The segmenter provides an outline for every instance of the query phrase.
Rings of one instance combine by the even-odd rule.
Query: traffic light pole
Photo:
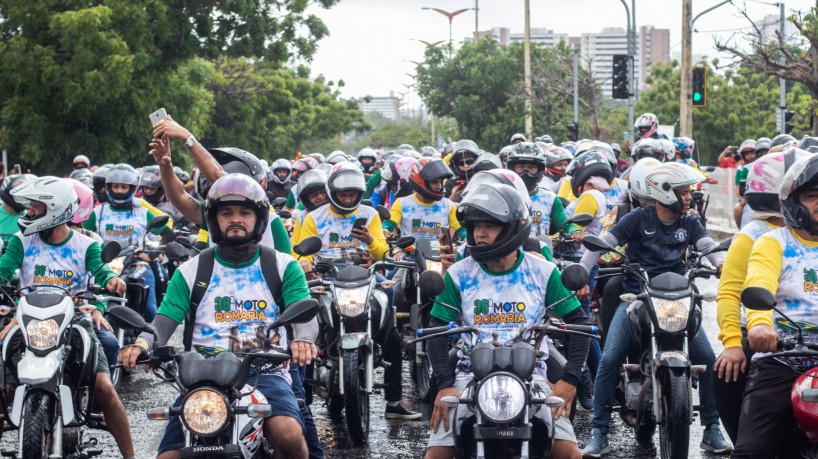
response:
[[[635,57],[635,42],[636,38],[635,29],[635,7],[634,0],[631,0],[631,8],[629,8],[626,0],[620,0],[626,9],[627,25],[626,35],[627,39],[627,53],[629,57],[628,68],[628,132],[632,132],[634,121],[635,87],[634,75]]]
[[[785,117],[786,109],[786,83],[783,78],[779,78],[779,109],[781,113],[781,117],[782,121],[779,133],[786,133],[787,130]],[[785,43],[784,35],[785,29],[785,6],[783,2],[778,3],[780,16],[779,23],[779,45],[783,50]],[[780,61],[783,65],[786,61],[783,51],[780,56]]]
[[[692,40],[692,0],[682,0],[682,48],[681,71],[680,106],[680,136],[692,137],[693,120],[692,119],[692,103],[691,99],[692,87],[692,56],[691,52]]]

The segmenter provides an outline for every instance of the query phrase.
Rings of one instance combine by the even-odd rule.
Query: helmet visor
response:
[[[113,183],[131,185],[137,185],[138,178],[135,172],[136,171],[132,171],[123,169],[113,169],[108,172],[106,183]]]
[[[340,173],[333,177],[331,186],[338,191],[352,190],[364,192],[365,190],[365,181],[362,173],[356,173],[356,171],[347,170]]]
[[[457,208],[473,208],[479,210],[497,220],[503,222],[509,222],[511,219],[511,210],[508,205],[505,197],[501,194],[492,186],[487,184],[484,184],[477,187],[466,196]]]
[[[259,184],[249,177],[241,174],[229,174],[216,181],[209,191],[208,200],[213,200],[225,202],[234,201],[240,202],[248,200],[256,202],[262,202],[267,200],[266,194]]]

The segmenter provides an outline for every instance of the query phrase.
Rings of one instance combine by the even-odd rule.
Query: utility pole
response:
[[[626,0],[620,0],[626,10],[627,28],[626,35],[628,62],[628,131],[630,131],[634,123],[634,110],[636,90],[635,91],[636,83],[634,80],[635,52],[636,47],[635,44],[636,39],[635,28],[635,5],[634,0],[631,0],[631,7],[629,8]]]
[[[474,6],[475,14],[475,41],[478,37],[479,27],[479,5],[478,7],[479,0],[475,0],[475,8]]]
[[[527,139],[533,139],[532,97],[531,65],[530,46],[530,5],[529,0],[524,0],[525,20],[524,33],[525,31],[524,50],[524,67],[525,113],[525,131]]]
[[[579,109],[578,104],[578,48],[574,46],[573,51],[573,116],[573,121],[577,126],[578,124]]]
[[[691,100],[692,80],[692,52],[691,48],[692,44],[692,0],[682,0],[682,48],[681,71],[680,108],[680,136],[692,137],[693,122],[692,117],[692,104]]]
[[[781,120],[779,134],[786,133],[786,123],[785,119],[786,103],[786,83],[783,78],[779,78],[779,108]],[[779,44],[781,49],[783,50],[785,45],[785,40],[784,36],[785,30],[785,6],[783,2],[778,3],[780,16],[779,21]],[[780,55],[780,63],[783,64],[786,62],[783,51]]]

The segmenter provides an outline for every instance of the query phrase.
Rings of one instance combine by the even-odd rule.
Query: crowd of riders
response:
[[[618,144],[595,139],[559,142],[547,134],[530,139],[515,133],[497,153],[485,151],[473,140],[461,139],[438,147],[402,145],[393,148],[290,155],[251,153],[240,146],[205,148],[187,128],[170,118],[153,126],[149,165],[95,164],[85,155],[77,155],[65,177],[11,174],[0,183],[1,282],[23,291],[48,287],[55,282],[47,272],[71,272],[73,277],[63,284],[71,293],[81,292],[90,281],[119,296],[126,292],[126,281],[101,260],[102,246],[113,240],[134,250],[137,269],[127,278],[147,291],[142,317],[155,331],[141,333],[131,345],[117,341],[103,303],[74,319],[101,346],[95,388],[98,407],[124,458],[135,457],[128,419],[111,378],[112,364],[133,371],[182,328],[184,350],[212,360],[256,339],[257,328],[275,322],[288,307],[315,295],[314,283],[325,275],[319,264],[368,268],[381,261],[415,261],[414,245],[425,239],[439,246],[443,287],[427,317],[427,328],[458,324],[475,328],[482,341],[511,347],[521,323],[536,324],[549,317],[569,325],[601,325],[604,340],[578,337],[563,340],[559,378],[550,379],[548,351],[539,354],[532,378],[542,395],[561,402],[549,405],[553,442],[532,457],[618,457],[608,441],[620,369],[637,344],[628,330],[628,309],[643,290],[631,274],[609,281],[599,270],[636,262],[650,280],[669,272],[686,275],[690,253],[701,253],[718,273],[717,317],[723,352],[717,357],[703,327],[690,335],[686,348],[697,373],[702,450],[739,457],[787,457],[814,441],[812,423],[795,381],[818,364],[814,357],[765,357],[780,350],[780,339],[817,344],[815,308],[818,285],[818,138],[783,136],[745,140],[720,152],[718,167],[735,169],[735,220],[740,229],[724,254],[707,231],[702,184],[715,183],[696,160],[696,142],[689,137],[668,138],[660,133],[658,117],[646,112],[635,122],[633,140]],[[276,345],[291,356],[291,363],[257,371],[255,388],[272,406],[261,428],[276,457],[323,458],[310,405],[299,402],[317,388],[304,382],[321,350],[318,317],[289,327]],[[428,444],[417,449],[428,458],[459,458],[456,439],[464,405],[455,410],[446,398],[461,397],[475,378],[467,355],[450,356],[451,339],[429,339],[427,349],[435,386]],[[385,418],[416,421],[424,417],[403,404],[403,323],[395,318],[397,269],[372,269],[388,301],[389,328],[373,337],[383,351]],[[187,444],[179,417],[171,417],[157,452],[160,458],[176,458]],[[748,287],[764,287],[787,314],[744,306],[742,293]],[[147,249],[183,239],[191,255],[179,264]],[[582,266],[585,286],[570,291],[561,279],[561,272]],[[590,432],[577,432],[571,422],[576,409],[593,412]],[[20,324],[14,316],[0,332],[0,339],[20,341]],[[618,249],[618,255],[581,242],[592,235]],[[321,241],[313,253],[299,253],[298,246],[312,239]],[[522,305],[514,313],[480,304]],[[238,298],[252,298],[263,307],[245,305]],[[179,166],[194,163],[192,175]],[[16,361],[3,354],[5,367]]]

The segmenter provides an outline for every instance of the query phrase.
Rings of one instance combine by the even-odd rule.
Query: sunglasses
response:
[[[456,161],[457,166],[462,167],[470,166],[474,164],[476,160],[474,159],[468,159],[464,160]]]

